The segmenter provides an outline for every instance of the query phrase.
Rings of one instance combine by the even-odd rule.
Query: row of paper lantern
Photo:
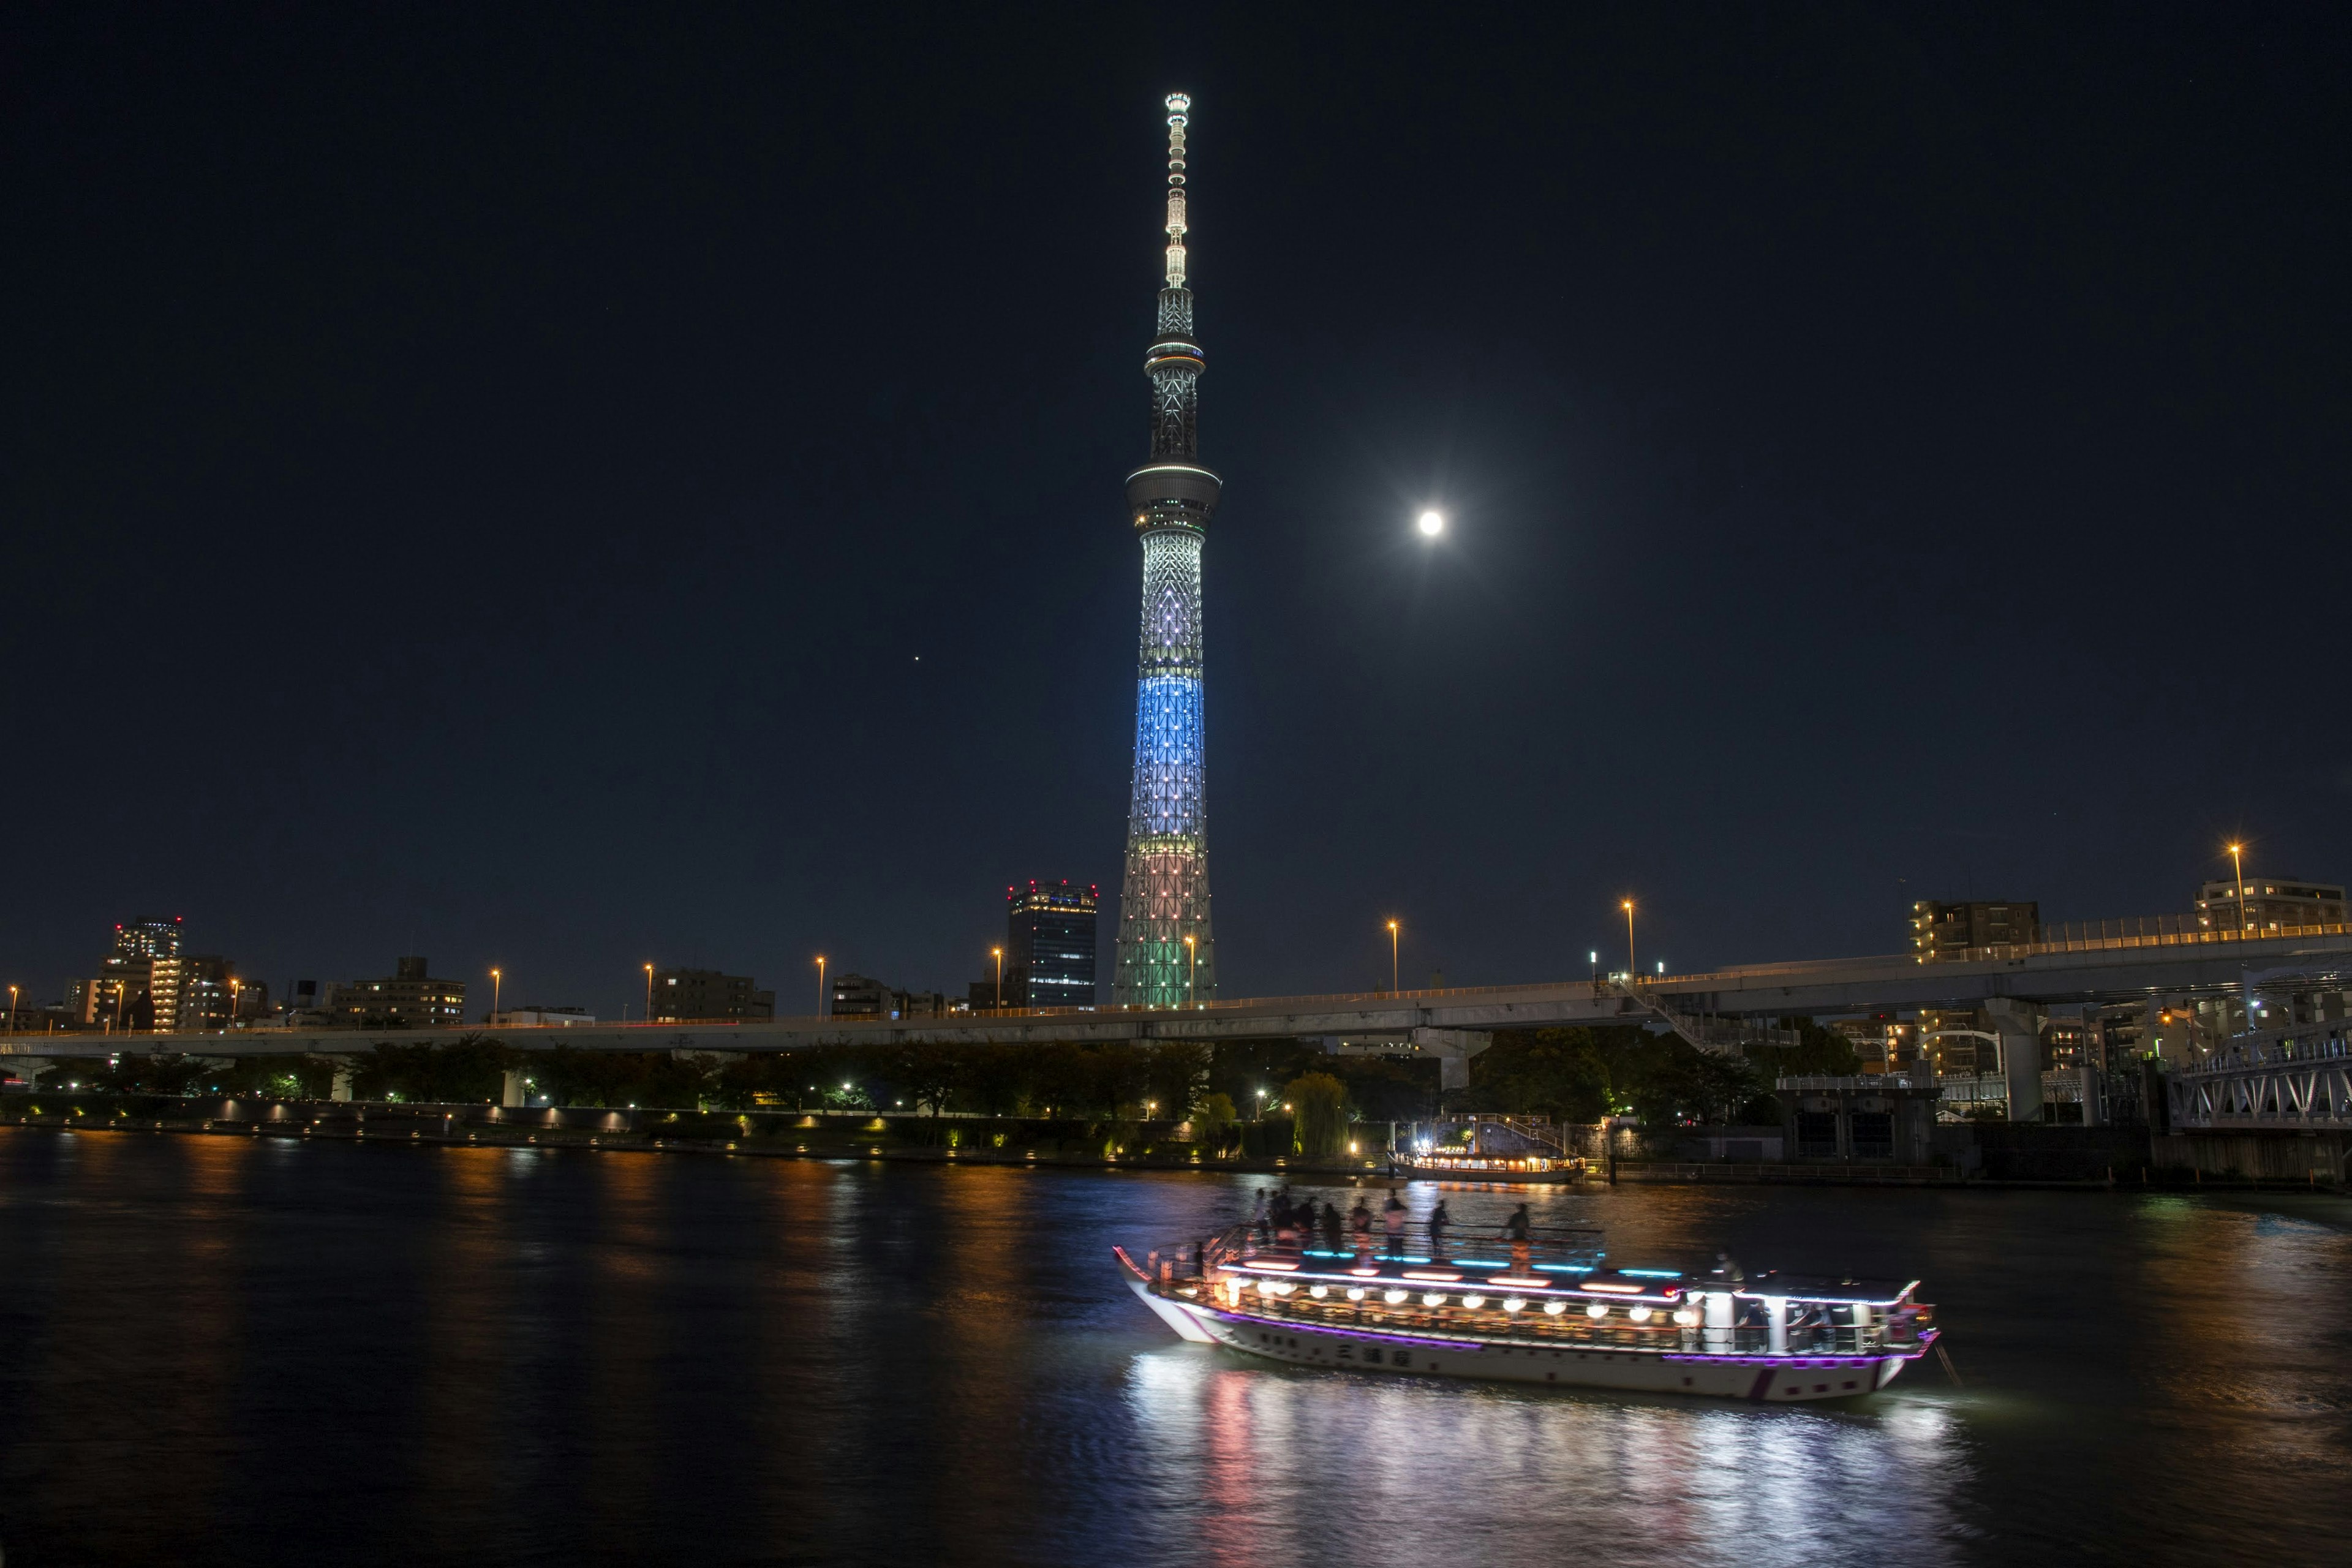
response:
[[[1261,1279],[1256,1283],[1260,1294],[1271,1298],[1288,1297],[1300,1288],[1295,1280]],[[1391,1288],[1382,1292],[1381,1300],[1391,1307],[1409,1303],[1412,1292]],[[1655,1315],[1652,1308],[1636,1304],[1626,1309],[1626,1317],[1634,1323],[1646,1323]],[[1671,1320],[1680,1326],[1694,1326],[1700,1321],[1699,1314],[1692,1309],[1677,1309],[1671,1313]],[[1590,1302],[1584,1308],[1586,1317],[1597,1321],[1610,1316],[1612,1309],[1608,1303]],[[1503,1310],[1515,1313],[1525,1310],[1530,1303],[1522,1297],[1506,1297],[1498,1303]],[[1421,1305],[1433,1309],[1444,1305],[1448,1297],[1442,1291],[1422,1292]],[[1564,1316],[1569,1303],[1556,1299],[1544,1301],[1542,1310],[1549,1316]],[[1461,1296],[1461,1305],[1473,1310],[1484,1307],[1489,1300],[1482,1294],[1471,1293]],[[1349,1287],[1344,1294],[1350,1302],[1366,1301],[1370,1292],[1363,1287]],[[1319,1284],[1307,1287],[1307,1295],[1316,1300],[1328,1299],[1331,1288]]]

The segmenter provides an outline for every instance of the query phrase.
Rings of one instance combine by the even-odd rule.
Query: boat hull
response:
[[[1129,1286],[1161,1320],[1188,1342],[1214,1343],[1252,1356],[1289,1365],[1414,1377],[1446,1377],[1632,1393],[1691,1395],[1769,1403],[1801,1403],[1858,1397],[1885,1387],[1919,1352],[1863,1355],[1710,1355],[1702,1352],[1591,1349],[1360,1331],[1258,1317],[1151,1291],[1148,1279],[1122,1252],[1118,1255]]]

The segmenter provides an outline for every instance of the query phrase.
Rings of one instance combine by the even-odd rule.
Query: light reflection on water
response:
[[[1948,1331],[1962,1388],[1930,1359],[1871,1401],[1776,1408],[1286,1369],[1178,1342],[1123,1289],[1107,1253],[1211,1234],[1246,1211],[1254,1179],[0,1131],[0,1540],[15,1564],[122,1562],[1019,1563],[1977,1563],[2343,1560],[2312,1485],[2352,1465],[2352,1204],[2334,1197],[1810,1189],[1445,1190],[1461,1237],[1486,1235],[1522,1194],[1541,1221],[1603,1223],[1619,1264],[1700,1263],[1727,1246],[1749,1267],[1921,1276]]]
[[[1907,1563],[1959,1561],[1953,1496],[1969,1477],[1952,1413],[1933,1404],[1891,1396],[1862,1410],[1754,1409],[1695,1402],[1621,1398],[1339,1373],[1259,1368],[1213,1347],[1173,1346],[1136,1356],[1126,1395],[1139,1440],[1177,1489],[1204,1477],[1203,1496],[1181,1491],[1154,1500],[1173,1512],[1196,1514],[1204,1559],[1242,1568],[1324,1553],[1335,1523],[1344,1526],[1351,1563],[1436,1563],[1475,1543],[1482,1563],[1556,1563],[1570,1552],[1613,1563],[1798,1564],[1882,1559],[1896,1541]]]

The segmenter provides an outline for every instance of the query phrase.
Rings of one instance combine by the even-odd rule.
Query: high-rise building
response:
[[[1096,1002],[1097,969],[1097,888],[1090,885],[1081,889],[1066,881],[1043,883],[1032,880],[1025,889],[1008,888],[1005,960],[1009,998],[1017,974],[1021,1006],[1035,1007],[1091,1005]]]
[[[456,1027],[463,1026],[466,983],[430,977],[428,961],[423,956],[398,957],[395,975],[383,980],[331,986],[326,1005],[340,1026],[368,1027]]]
[[[652,1018],[654,1022],[772,1021],[774,1016],[774,992],[759,989],[753,977],[732,976],[715,970],[680,968],[656,971],[652,978]]]
[[[1222,480],[1198,456],[1197,382],[1205,362],[1194,332],[1193,299],[1187,286],[1187,95],[1172,93],[1165,100],[1169,137],[1164,286],[1159,295],[1157,330],[1144,366],[1153,390],[1149,460],[1126,480],[1127,511],[1140,540],[1143,561],[1136,739],[1113,996],[1121,1004],[1167,1006],[1215,996],[1216,975],[1207,866],[1202,699],[1202,556],[1206,532],[1221,495]]]
[[[1924,957],[1932,958],[1971,948],[2033,942],[2040,935],[2037,900],[1989,901],[1972,900],[1956,902],[1916,901],[1911,911],[1910,931],[1914,951]]]
[[[115,926],[114,952],[117,955],[149,959],[179,955],[184,942],[183,917],[166,919],[151,917]]]
[[[2347,920],[2347,890],[2345,885],[2319,883],[2302,879],[2271,877],[2247,878],[2242,884],[2233,879],[2203,882],[2196,902],[2201,928],[2244,931],[2256,935],[2274,933],[2284,928],[2341,924]]]
[[[100,963],[97,975],[72,983],[69,998],[79,1021],[115,1030],[171,1029],[177,1025],[182,985],[183,918],[150,918],[115,924],[112,951]]]

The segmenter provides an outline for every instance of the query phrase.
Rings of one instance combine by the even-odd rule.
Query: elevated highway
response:
[[[1064,1008],[906,1018],[793,1018],[756,1024],[699,1023],[499,1027],[497,1037],[519,1048],[750,1052],[929,1042],[1037,1044],[1307,1038],[1418,1050],[1444,1059],[1447,1082],[1466,1081],[1466,1060],[1502,1029],[1629,1023],[1675,1029],[1703,1047],[1734,1046],[1760,1021],[1790,1015],[1830,1016],[1942,1005],[1983,1007],[2002,1037],[2004,1059],[2018,1064],[2012,1105],[2039,1106],[2038,1010],[2050,1005],[2237,991],[2252,973],[2275,983],[2305,972],[2336,973],[2352,965],[2352,928],[2336,924],[2251,939],[2228,931],[2101,936],[1978,950],[1926,962],[1906,954],[1762,964],[1694,974],[1503,986],[1221,1000],[1182,1008]],[[382,1043],[446,1043],[480,1030],[252,1029],[197,1034],[67,1034],[12,1037],[0,1043],[0,1056],[64,1058],[142,1051],[199,1055],[348,1054]]]

